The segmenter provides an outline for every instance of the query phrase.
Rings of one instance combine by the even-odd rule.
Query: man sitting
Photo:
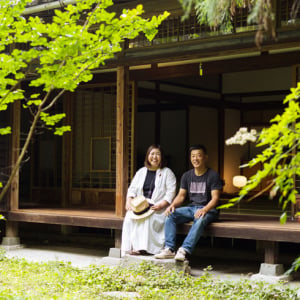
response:
[[[206,149],[204,145],[194,145],[189,150],[191,162],[194,168],[184,173],[181,179],[179,192],[172,203],[165,211],[166,218],[165,225],[165,248],[159,253],[154,256],[159,259],[174,258],[179,261],[185,261],[186,255],[192,253],[206,226],[218,218],[219,212],[216,208],[223,185],[218,173],[207,167],[207,161],[208,157]],[[193,221],[193,224],[182,245],[175,255],[176,237],[176,225],[188,222]],[[180,207],[188,194],[189,198],[189,206]]]

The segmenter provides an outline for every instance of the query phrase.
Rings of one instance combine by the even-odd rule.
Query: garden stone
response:
[[[109,291],[111,292],[107,292],[101,293],[105,296],[113,297],[115,299],[124,299],[125,296],[125,299],[135,299],[140,298],[140,295],[138,293],[134,292],[130,292],[114,291]]]
[[[143,261],[147,261],[152,263],[158,265],[162,266],[168,270],[175,270],[179,272],[190,273],[191,269],[187,260],[182,262],[177,261],[174,259],[155,259],[153,255],[149,256],[149,255],[145,256],[141,255],[137,256],[129,255],[125,255],[122,260],[121,262],[121,266],[128,266],[136,263],[140,263]]]

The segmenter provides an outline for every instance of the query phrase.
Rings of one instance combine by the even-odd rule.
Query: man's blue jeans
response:
[[[219,214],[217,209],[213,209],[206,213],[204,217],[200,217],[199,219],[195,219],[194,215],[197,209],[204,207],[202,206],[187,206],[183,207],[176,208],[174,212],[166,218],[165,227],[165,247],[175,250],[176,242],[176,225],[189,222],[194,221],[192,226],[181,247],[190,254],[191,254],[195,247],[198,241],[202,235],[205,227],[212,222],[218,219]]]

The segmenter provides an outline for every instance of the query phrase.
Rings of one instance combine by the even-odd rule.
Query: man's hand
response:
[[[171,206],[167,207],[167,208],[164,213],[165,216],[169,216],[171,214],[175,211],[175,207],[174,206]]]
[[[195,212],[194,217],[197,219],[201,217],[204,217],[207,212],[208,211],[204,208],[200,208],[202,209],[199,209]]]

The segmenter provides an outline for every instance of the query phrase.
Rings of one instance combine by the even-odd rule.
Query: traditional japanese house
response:
[[[251,176],[256,170],[240,169],[240,165],[254,156],[258,150],[251,144],[240,146],[225,146],[225,140],[231,136],[242,126],[259,130],[268,124],[272,117],[283,111],[282,101],[299,79],[300,49],[300,14],[293,21],[290,16],[293,0],[274,0],[276,32],[276,39],[267,36],[259,48],[255,43],[256,26],[247,25],[247,12],[244,8],[237,12],[233,21],[233,31],[228,33],[199,24],[195,15],[191,14],[185,21],[180,20],[183,13],[178,0],[146,0],[136,1],[116,0],[113,9],[120,13],[122,8],[131,8],[142,2],[147,17],[168,10],[171,14],[159,28],[159,32],[151,43],[142,36],[124,43],[124,50],[102,68],[95,70],[93,81],[80,85],[74,93],[68,93],[55,109],[67,113],[66,123],[72,125],[72,132],[60,137],[44,132],[35,136],[26,160],[23,164],[5,200],[1,205],[3,214],[7,217],[4,243],[15,244],[20,236],[18,224],[31,224],[37,228],[41,224],[55,224],[69,227],[106,228],[115,230],[116,246],[120,243],[120,232],[125,211],[124,203],[128,185],[136,169],[142,165],[146,148],[152,143],[160,143],[165,149],[170,167],[175,173],[178,179],[189,166],[186,154],[189,144],[202,143],[208,147],[211,166],[220,173],[225,182],[222,198],[224,202],[239,191],[231,182],[235,175]],[[22,142],[22,136],[28,126],[30,119],[20,108],[17,102],[9,114],[1,112],[0,126],[10,120],[13,130],[11,137],[0,137],[1,180],[5,180],[10,165],[14,164],[16,151]],[[276,201],[269,201],[262,196],[255,201],[239,205],[229,210],[222,211],[222,215],[244,216],[248,219],[263,216],[275,217],[276,223],[281,210]],[[64,4],[72,1],[36,1],[26,10],[26,14],[38,14],[45,17],[51,16],[53,8],[62,9]],[[291,239],[300,239],[299,233]],[[257,190],[263,190],[265,182]],[[291,219],[295,212],[291,207]],[[273,238],[274,243],[282,240]]]

